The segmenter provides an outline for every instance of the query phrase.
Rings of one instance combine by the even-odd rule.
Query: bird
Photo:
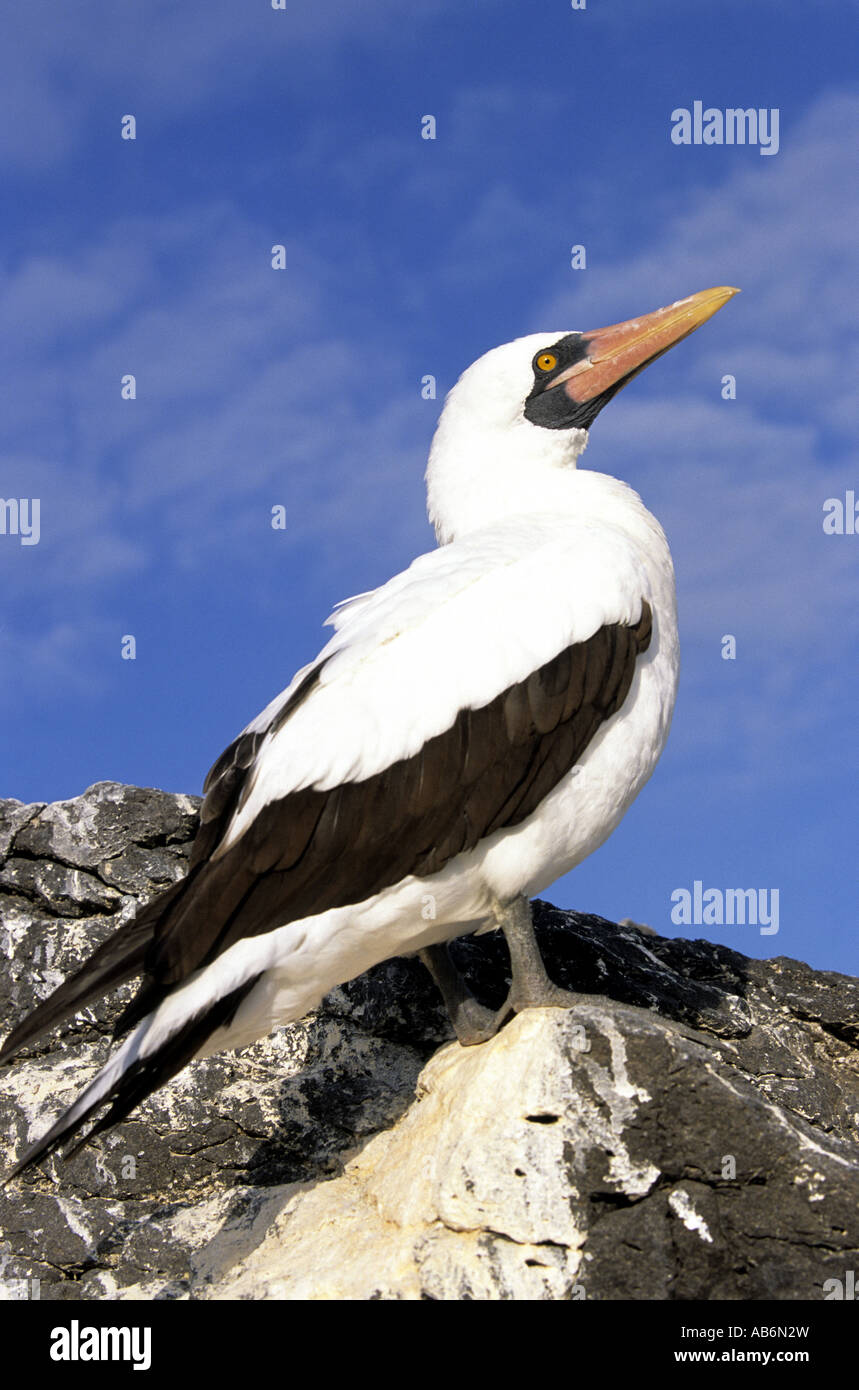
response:
[[[597,414],[642,370],[708,320],[738,290],[718,286],[601,330],[528,334],[487,352],[465,370],[448,394],[431,444],[426,473],[428,513],[439,544],[378,588],[342,601],[326,621],[335,631],[325,646],[230,744],[209,772],[186,876],[146,904],[8,1035],[0,1063],[112,989],[140,976],[137,991],[114,1026],[118,1047],[76,1100],[20,1157],[5,1181],[72,1141],[65,1157],[122,1119],[193,1059],[244,1046],[311,1011],[330,990],[394,955],[419,956],[437,984],[461,1045],[480,1045],[523,1008],[572,1006],[577,998],[550,981],[534,935],[529,902],[605,842],[650,777],[669,734],[678,680],[679,652],[673,565],[664,531],[627,482],[577,465]],[[446,950],[453,938],[499,928],[509,947],[511,983],[505,1004],[492,1012],[470,994]]]

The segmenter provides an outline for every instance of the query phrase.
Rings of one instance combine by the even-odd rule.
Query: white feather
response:
[[[348,780],[362,780],[417,752],[426,740],[448,729],[461,708],[480,708],[572,643],[586,641],[602,624],[638,621],[643,596],[651,600],[670,561],[664,535],[631,489],[603,475],[569,470],[565,479],[570,510],[567,515],[538,514],[514,518],[420,557],[404,572],[338,615],[338,631],[316,660],[324,663],[318,685],[275,734],[264,740],[249,775],[250,793],[229,826],[218,853],[235,844],[266,803],[305,787],[328,789]],[[248,728],[262,728],[309,668]],[[593,524],[598,507],[601,525]]]

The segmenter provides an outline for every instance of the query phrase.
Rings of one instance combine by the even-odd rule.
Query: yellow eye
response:
[[[536,365],[541,372],[547,372],[551,371],[556,367],[558,359],[554,353],[547,352],[539,355],[536,360]]]

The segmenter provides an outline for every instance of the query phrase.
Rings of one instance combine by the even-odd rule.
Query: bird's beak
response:
[[[740,290],[730,287],[719,287],[705,290],[643,316],[581,335],[587,355],[550,382],[549,389],[560,386],[572,401],[583,404],[613,388],[618,389],[650,363],[699,327]]]

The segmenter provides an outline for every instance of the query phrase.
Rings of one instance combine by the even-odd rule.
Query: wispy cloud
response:
[[[111,0],[87,0],[74,7],[58,5],[52,0],[32,0],[25,6],[5,8],[0,56],[0,117],[0,163],[23,173],[37,174],[73,154],[81,141],[98,131],[112,105],[117,133],[119,115],[129,110],[140,114],[153,131],[216,98],[222,110],[234,92],[238,103],[251,82],[278,79],[285,63],[300,55],[325,64],[341,56],[343,45],[373,44],[394,34],[403,14],[398,0],[327,0],[324,6],[289,5],[285,12],[274,12],[269,5],[249,6],[237,0],[148,0],[145,5],[118,6]],[[456,8],[453,0],[422,0],[421,20]],[[291,67],[291,81],[302,80],[301,68]]]

